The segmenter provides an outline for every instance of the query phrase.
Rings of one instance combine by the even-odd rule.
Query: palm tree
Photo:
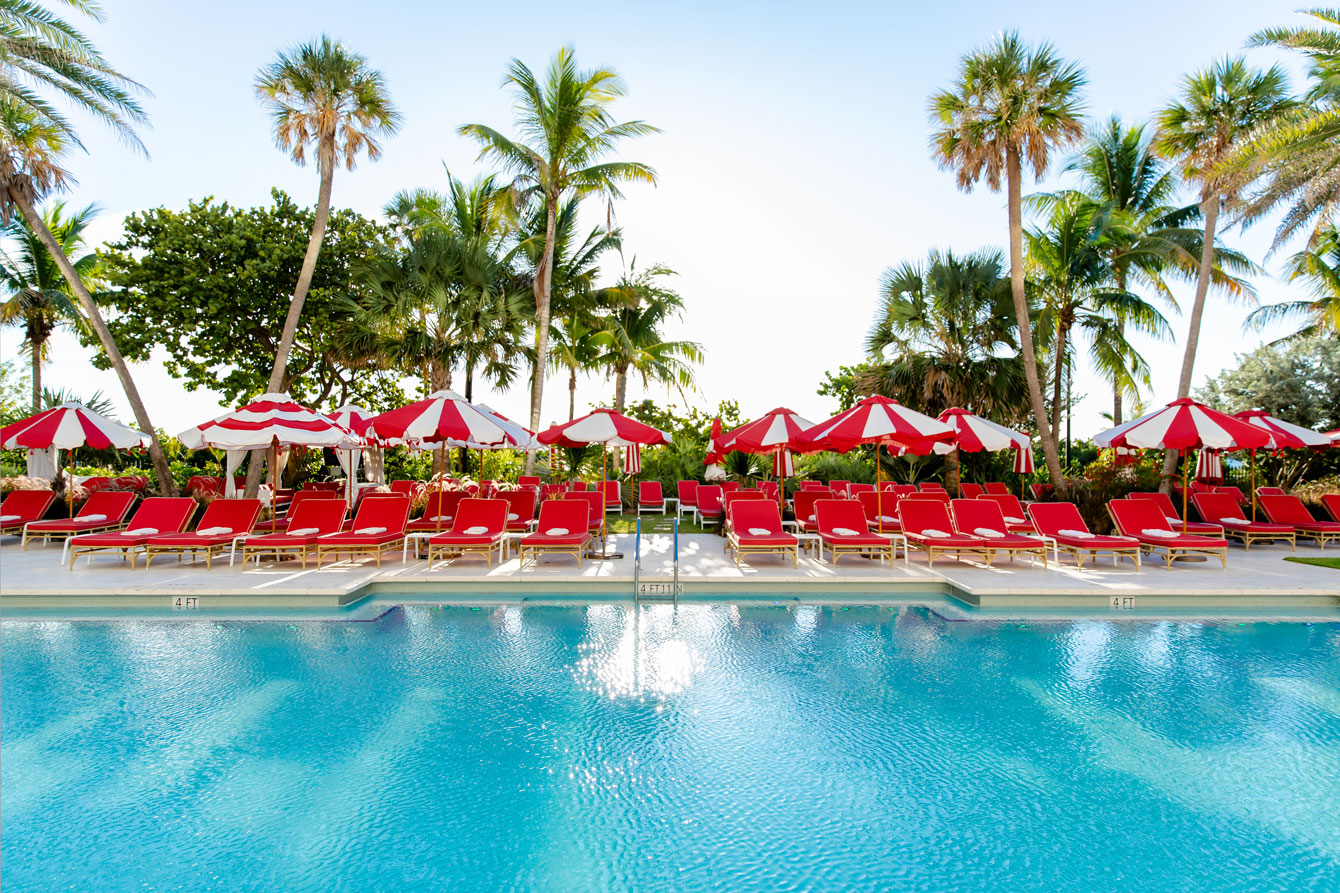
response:
[[[309,145],[314,149],[319,179],[319,191],[312,231],[280,339],[268,388],[273,393],[284,388],[286,368],[329,218],[334,169],[342,160],[347,170],[353,170],[361,152],[374,162],[382,155],[378,139],[395,134],[402,119],[389,98],[382,74],[369,66],[366,58],[347,49],[343,44],[324,35],[316,42],[302,44],[277,56],[276,60],[260,70],[255,81],[257,96],[273,117],[275,142],[299,165],[306,165]]]
[[[1199,186],[1198,201],[1203,222],[1201,255],[1177,395],[1178,399],[1189,397],[1205,302],[1213,271],[1216,228],[1222,205],[1238,201],[1253,175],[1252,168],[1233,170],[1226,166],[1253,133],[1294,108],[1297,103],[1289,96],[1286,75],[1277,65],[1263,72],[1250,67],[1242,58],[1227,58],[1185,78],[1181,98],[1170,102],[1157,113],[1156,151],[1176,163],[1185,182]],[[1178,454],[1169,451],[1164,463],[1164,487],[1170,486]]]
[[[554,246],[560,206],[566,197],[599,194],[611,199],[621,197],[620,184],[632,182],[656,183],[655,170],[638,162],[604,161],[624,139],[654,133],[657,129],[642,121],[615,123],[608,108],[626,89],[613,69],[578,70],[572,47],[562,47],[552,59],[543,82],[519,59],[511,62],[504,84],[513,88],[520,139],[514,140],[485,125],[463,125],[458,132],[475,138],[481,145],[481,157],[495,158],[515,176],[514,187],[519,197],[543,208],[546,222],[543,244],[534,273],[533,290],[536,313],[535,367],[532,382],[530,427],[539,428],[550,330]],[[533,470],[534,454],[527,456],[527,473]]]
[[[568,371],[569,413],[568,421],[575,419],[575,405],[578,373],[595,365],[600,355],[600,349],[594,337],[597,333],[592,327],[593,321],[588,319],[586,314],[573,314],[562,317],[551,333],[550,356],[551,362]]]
[[[136,97],[144,88],[114,69],[91,42],[73,26],[33,0],[4,0],[0,5],[0,185],[0,218],[8,219],[15,208],[55,262],[118,377],[139,428],[150,436],[150,455],[161,493],[171,495],[177,490],[155,430],[129,370],[90,292],[36,209],[41,198],[63,188],[69,180],[61,158],[70,147],[83,148],[75,129],[58,106],[65,103],[101,121],[137,151],[145,152],[135,128],[148,120]],[[88,0],[67,0],[67,5],[98,22],[102,18],[100,9]],[[58,101],[49,100],[43,91],[53,91]]]
[[[54,260],[37,235],[25,222],[20,214],[14,213],[0,235],[14,243],[14,254],[0,253],[0,276],[11,296],[0,304],[0,324],[19,326],[24,330],[24,344],[31,357],[32,408],[35,413],[42,409],[42,365],[47,356],[49,339],[59,327],[83,328],[84,321],[77,302]],[[90,252],[76,257],[84,247],[84,232],[99,209],[92,205],[66,216],[64,202],[57,202],[43,214],[43,220],[86,285],[94,285],[99,263],[96,253]]]
[[[615,379],[614,410],[621,413],[626,407],[627,385],[630,373],[640,378],[644,387],[654,383],[675,387],[681,392],[694,386],[693,364],[702,362],[702,345],[689,341],[666,340],[662,330],[666,323],[681,316],[684,308],[682,297],[660,282],[675,273],[667,267],[657,264],[638,270],[635,259],[613,287],[600,290],[597,302],[608,309],[600,315],[601,332],[594,337],[602,352],[595,361]]]
[[[1050,430],[1037,366],[1025,287],[1022,211],[1022,169],[1025,159],[1038,178],[1048,169],[1052,149],[1075,142],[1082,134],[1080,92],[1086,81],[1081,68],[1060,58],[1048,44],[1030,49],[1013,31],[1000,36],[993,45],[963,57],[955,86],[932,95],[930,108],[936,129],[931,139],[932,153],[941,167],[956,170],[958,187],[967,190],[984,176],[991,190],[999,192],[1003,177],[1007,190],[1011,290],[1030,399],[1051,480],[1059,487],[1064,486],[1059,455]]]
[[[922,264],[908,262],[885,271],[881,279],[881,301],[865,344],[871,367],[857,380],[861,392],[882,394],[933,415],[955,406],[1008,423],[1020,422],[1029,415],[1028,390],[1021,357],[1009,280],[1004,276],[1003,259],[999,251],[977,251],[963,256],[933,249]],[[956,491],[959,471],[958,456],[946,456],[947,486]]]
[[[1310,9],[1301,11],[1316,21],[1311,27],[1273,28],[1261,31],[1251,37],[1248,45],[1277,47],[1298,51],[1309,57],[1311,84],[1304,103],[1277,118],[1238,152],[1231,166],[1240,170],[1259,165],[1264,158],[1263,188],[1249,200],[1241,215],[1245,222],[1254,221],[1283,202],[1290,206],[1276,230],[1272,248],[1277,248],[1311,223],[1313,242],[1335,221],[1340,202],[1340,9]]]
[[[1252,327],[1262,327],[1271,323],[1286,321],[1303,321],[1302,327],[1279,341],[1328,333],[1333,337],[1340,336],[1340,230],[1333,226],[1321,230],[1308,246],[1291,257],[1287,268],[1290,281],[1301,281],[1309,285],[1314,296],[1312,300],[1287,301],[1260,307],[1247,318],[1246,325]]]

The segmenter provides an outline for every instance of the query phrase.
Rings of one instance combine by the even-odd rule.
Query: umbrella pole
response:
[[[880,446],[877,442],[875,455],[876,475],[877,509],[876,527],[877,531],[882,531],[884,514],[882,508],[882,469],[880,463]]]
[[[74,449],[72,448],[68,451],[68,458],[69,472],[67,484],[67,501],[69,514],[69,518],[72,520],[74,516],[73,504],[74,498],[74,460]]]
[[[1256,520],[1257,503],[1256,486],[1255,449],[1250,450],[1251,472],[1252,510],[1251,520],[1254,524]]]
[[[437,490],[438,500],[435,519],[436,531],[440,534],[442,520],[441,501],[443,478],[443,474],[445,459],[445,439],[441,444],[439,449],[437,483]]]
[[[1187,458],[1184,452],[1182,464],[1183,488],[1183,505],[1182,509],[1183,535],[1187,534],[1188,491],[1187,476]]]

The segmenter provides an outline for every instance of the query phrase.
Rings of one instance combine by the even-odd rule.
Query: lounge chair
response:
[[[1292,525],[1250,521],[1246,516],[1240,503],[1229,493],[1201,491],[1192,494],[1191,498],[1201,518],[1212,519],[1221,525],[1225,538],[1237,538],[1248,550],[1253,542],[1264,542],[1287,541],[1296,551],[1296,533]]]
[[[91,493],[74,518],[70,519],[38,520],[24,525],[22,542],[25,549],[29,539],[41,537],[44,543],[53,537],[66,538],[80,534],[119,529],[122,525],[137,497],[135,492],[105,490]]]
[[[929,492],[933,491],[938,492],[946,492],[945,488],[941,482],[926,481],[919,484],[918,489],[922,492]]]
[[[899,512],[902,529],[909,550],[914,548],[927,552],[928,562],[932,567],[937,555],[954,554],[956,560],[961,561],[964,554],[981,556],[988,565],[991,561],[995,550],[993,541],[980,536],[956,532],[946,503],[937,499],[905,498],[899,502]]]
[[[959,485],[960,498],[972,499],[979,498],[985,494],[985,490],[981,485],[974,483],[961,481]]]
[[[666,501],[659,481],[643,481],[638,483],[637,508],[637,514],[649,513],[666,514]]]
[[[1112,499],[1108,504],[1108,510],[1120,534],[1138,539],[1145,554],[1157,555],[1164,559],[1166,568],[1171,569],[1173,562],[1183,556],[1204,555],[1220,558],[1222,566],[1226,569],[1228,541],[1223,538],[1179,533],[1153,499]]]
[[[696,481],[681,480],[676,483],[676,517],[681,517],[686,512],[692,514],[697,509],[697,492],[700,484]]]
[[[129,558],[133,570],[138,552],[143,549],[150,537],[165,533],[172,533],[184,531],[198,505],[193,497],[150,497],[141,502],[124,530],[80,535],[68,539],[69,563],[71,570],[78,556],[106,552],[118,552],[123,559]]]
[[[858,500],[862,506],[868,522],[874,526],[877,532],[886,533],[901,533],[901,527],[897,512],[897,506],[902,497],[893,492],[876,493],[872,491],[858,494]]]
[[[496,492],[492,498],[500,499],[508,503],[506,526],[506,531],[515,533],[527,531],[533,529],[536,515],[537,494],[535,490],[525,489],[512,490]]]
[[[1241,489],[1235,486],[1218,486],[1211,492],[1230,495],[1241,505],[1247,505],[1248,501]]]
[[[724,481],[720,484],[723,494],[741,489],[742,489],[740,482],[736,481]]]
[[[588,529],[594,540],[598,541],[603,552],[607,542],[606,512],[602,495],[597,491],[593,490],[567,494],[565,499],[582,501],[588,508]]]
[[[988,541],[996,553],[1006,552],[1012,562],[1017,554],[1026,554],[1032,557],[1040,557],[1044,568],[1047,564],[1047,543],[1035,537],[1010,532],[999,505],[992,500],[971,498],[951,500],[951,509],[954,525],[959,533],[976,536]]]
[[[1004,482],[987,482],[982,485],[985,495],[1011,495],[1012,492]]]
[[[570,492],[583,492],[589,489],[587,482],[580,480],[573,480],[568,482],[568,488]]]
[[[1100,554],[1111,554],[1115,565],[1123,557],[1132,559],[1138,568],[1141,564],[1141,549],[1139,541],[1132,537],[1092,534],[1075,504],[1067,502],[1051,502],[1047,503],[1033,503],[1028,506],[1027,513],[1039,534],[1055,543],[1058,548],[1073,555],[1079,568],[1083,569],[1085,553],[1090,555],[1095,562]]]
[[[363,500],[355,514],[352,529],[320,537],[316,546],[316,555],[318,569],[327,555],[347,554],[352,558],[359,554],[374,555],[379,568],[383,552],[399,547],[404,541],[410,508],[410,497],[397,494],[383,494],[379,498]]]
[[[855,554],[870,558],[887,558],[892,569],[896,555],[896,540],[870,532],[862,504],[854,499],[820,499],[815,504],[815,521],[821,544],[832,552],[832,565],[844,554]]]
[[[829,479],[828,486],[831,492],[845,498],[849,495],[847,491],[850,481],[846,480],[839,480]]]
[[[491,568],[493,554],[496,550],[501,563],[509,504],[506,500],[490,498],[468,498],[461,501],[450,531],[434,535],[428,539],[428,560],[430,569],[434,560],[471,553],[482,554]]]
[[[793,566],[798,566],[799,542],[797,537],[782,530],[780,510],[777,503],[765,496],[758,499],[733,500],[729,509],[729,531],[727,535],[728,544],[738,568],[745,554],[779,554],[784,558],[789,555],[793,560]]]
[[[799,489],[803,491],[827,491],[831,492],[829,485],[822,481],[806,480],[800,483]]]
[[[1291,495],[1274,495],[1268,494],[1260,497],[1260,505],[1272,523],[1293,525],[1297,537],[1314,540],[1322,550],[1328,542],[1340,542],[1340,521],[1319,521],[1314,518],[1299,498]]]
[[[277,562],[287,555],[297,555],[304,570],[308,551],[316,546],[321,536],[339,532],[346,513],[345,502],[340,499],[314,499],[294,504],[287,515],[288,524],[282,531],[256,534],[248,537],[242,544],[242,564],[244,569],[248,558],[254,555],[258,562],[263,555],[272,554]]]
[[[863,493],[875,492],[875,484],[855,482],[849,482],[845,488],[847,498],[856,499]]]
[[[1340,522],[1340,494],[1328,494],[1321,497],[1321,503],[1333,521]]]
[[[193,562],[198,553],[203,552],[206,558],[207,568],[211,568],[213,555],[232,549],[235,540],[250,534],[262,508],[260,499],[216,499],[206,505],[195,531],[153,534],[145,541],[146,569],[150,567],[155,556],[163,554],[175,554],[179,557],[190,551]]]
[[[538,491],[542,484],[542,480],[539,476],[529,475],[520,475],[517,479],[517,486],[525,488],[532,488]]]
[[[720,485],[701,485],[697,488],[696,495],[697,503],[694,508],[694,513],[699,525],[704,526],[720,522],[723,518],[723,491]]]
[[[757,490],[746,490],[742,489],[724,493],[722,499],[722,516],[723,522],[722,533],[728,537],[731,526],[731,508],[734,503],[744,501],[768,501],[766,495]],[[730,547],[729,539],[723,543],[723,551],[729,551]]]
[[[451,529],[460,503],[466,496],[465,492],[460,490],[431,490],[428,494],[423,515],[407,523],[407,532],[444,532]]]
[[[1279,496],[1286,495],[1286,491],[1282,488],[1269,486],[1262,486],[1257,488],[1256,492],[1258,497],[1273,495],[1277,495]]]
[[[793,499],[793,510],[798,529],[803,532],[812,533],[818,531],[815,510],[816,503],[821,500],[831,500],[835,495],[826,489],[820,490],[810,489],[796,492]]]
[[[756,488],[761,492],[769,499],[775,502],[779,501],[781,495],[780,484],[776,481],[759,481]]]
[[[423,491],[427,485],[423,482],[414,480],[397,480],[391,482],[389,486],[392,493],[412,497]]]
[[[26,525],[41,520],[54,501],[56,495],[50,490],[14,490],[0,502],[0,534],[21,535]]]
[[[605,507],[607,512],[612,511],[617,514],[622,513],[623,506],[620,486],[618,481],[610,480],[603,481],[601,489],[605,497]]]
[[[1055,488],[1051,483],[1045,482],[1031,483],[1028,488],[1034,501],[1043,501],[1049,498],[1053,495]]]
[[[1206,521],[1191,521],[1188,517],[1185,524],[1177,508],[1168,494],[1157,492],[1134,492],[1129,494],[1129,498],[1147,499],[1155,502],[1173,529],[1180,533],[1222,538],[1224,532],[1223,525]],[[1189,503],[1194,507],[1194,494],[1189,494]]]
[[[1030,520],[1018,498],[1009,493],[1003,494],[986,493],[981,499],[995,502],[1001,510],[1010,533],[1035,534],[1039,532],[1034,522]]]
[[[590,505],[583,500],[563,499],[545,502],[540,506],[538,527],[536,531],[522,538],[519,543],[520,562],[524,566],[528,557],[535,564],[543,554],[565,554],[574,556],[580,569],[583,554],[589,550],[593,541],[589,528]]]
[[[308,501],[335,501],[343,504],[341,492],[315,488],[301,490],[295,493],[283,516],[279,516],[266,520],[257,521],[253,529],[258,533],[281,532],[287,530],[297,508]]]
[[[345,486],[342,481],[309,481],[303,483],[301,490],[308,491],[317,491],[332,492],[338,494],[343,494]]]

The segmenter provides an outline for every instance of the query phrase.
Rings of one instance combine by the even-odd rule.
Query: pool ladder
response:
[[[679,572],[679,520],[677,516],[673,522],[673,547],[672,580],[668,583],[661,581],[642,581],[640,563],[641,556],[642,518],[636,521],[635,547],[635,556],[633,572],[633,589],[635,602],[668,602],[677,603],[678,595],[680,591]]]

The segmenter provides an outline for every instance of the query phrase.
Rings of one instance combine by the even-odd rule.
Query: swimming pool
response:
[[[374,623],[0,623],[0,801],[4,889],[543,890],[851,889],[1334,889],[1340,874],[1340,625],[1069,622],[1040,624],[947,622],[922,608],[694,605],[395,609]]]

